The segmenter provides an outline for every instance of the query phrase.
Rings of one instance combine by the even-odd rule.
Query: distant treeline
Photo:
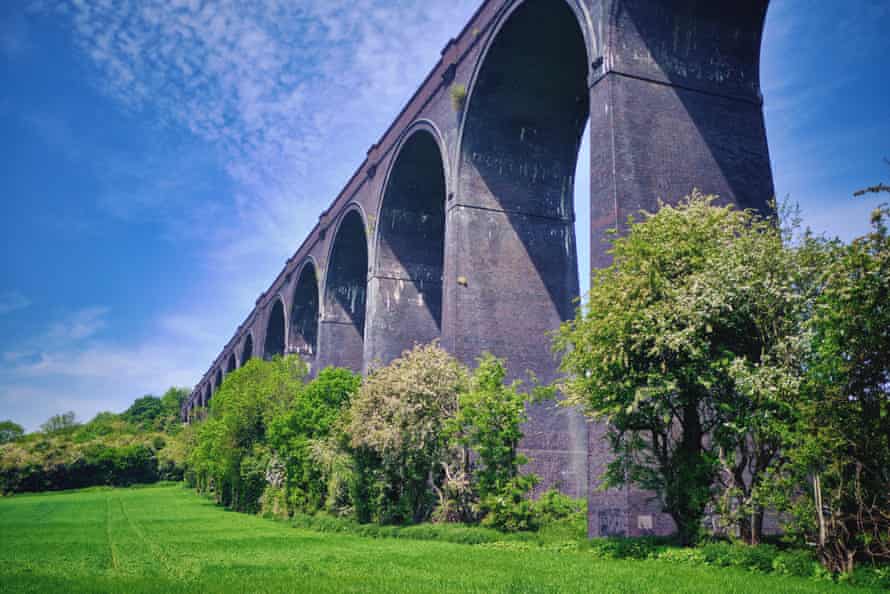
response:
[[[181,430],[178,411],[189,390],[171,387],[162,397],[146,396],[136,400],[123,414],[101,413],[88,423],[78,423],[73,413],[54,415],[36,432],[26,435],[21,427],[10,421],[0,422],[0,492],[5,494],[70,489],[104,485],[121,486],[165,480],[182,480],[184,453],[177,438]]]

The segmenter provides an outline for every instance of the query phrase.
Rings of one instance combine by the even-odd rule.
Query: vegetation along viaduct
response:
[[[591,266],[609,262],[602,238],[631,214],[686,195],[695,187],[747,208],[764,209],[773,192],[759,81],[760,46],[768,0],[485,0],[460,34],[446,44],[437,64],[328,209],[199,382],[182,410],[186,419],[209,401],[225,375],[252,358],[298,352],[315,371],[331,364],[364,371],[374,362],[386,363],[411,346],[436,339],[459,359],[471,364],[484,349],[506,359],[514,378],[532,369],[542,381],[552,380],[558,368],[546,334],[573,315],[579,290],[573,200],[574,177],[581,137],[587,123],[590,131]],[[542,404],[532,408],[522,444],[533,471],[573,496],[589,495],[590,534],[665,533],[673,527],[646,493],[629,490],[602,492],[593,490],[610,452],[602,428],[569,411]]]

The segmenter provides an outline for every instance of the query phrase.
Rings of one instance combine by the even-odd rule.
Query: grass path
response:
[[[583,553],[500,550],[455,544],[391,539],[367,539],[349,535],[323,534],[294,529],[282,523],[225,511],[179,486],[131,489],[101,489],[0,499],[0,592],[164,592],[255,592],[520,593],[684,593],[699,592],[763,594],[769,592],[796,593],[836,592],[852,594],[865,591],[845,586],[723,569],[684,566],[655,561],[598,561]]]

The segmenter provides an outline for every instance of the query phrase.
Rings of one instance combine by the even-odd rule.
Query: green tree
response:
[[[0,444],[11,442],[18,439],[24,435],[24,428],[10,420],[7,420],[0,422]]]
[[[683,543],[695,541],[707,505],[713,501],[719,478],[724,478],[732,508],[745,510],[736,517],[748,539],[757,541],[763,510],[755,496],[760,481],[776,459],[780,443],[773,419],[788,412],[774,388],[794,393],[799,387],[800,361],[797,331],[800,311],[806,309],[806,299],[795,290],[794,282],[801,274],[774,221],[730,207],[715,206],[713,198],[694,193],[675,207],[665,205],[655,214],[644,213],[641,222],[631,220],[627,234],[612,239],[612,265],[595,273],[587,304],[558,333],[554,345],[563,356],[562,369],[569,374],[563,385],[568,404],[584,406],[590,415],[609,423],[614,459],[603,478],[605,487],[633,483],[657,493],[665,511],[673,517]]]
[[[526,406],[526,395],[519,392],[520,383],[505,384],[506,368],[504,361],[486,352],[479,360],[470,380],[468,390],[460,394],[458,412],[448,427],[456,445],[460,463],[457,470],[449,472],[444,487],[448,495],[440,505],[456,508],[456,518],[465,521],[473,518],[467,513],[468,501],[479,500],[478,511],[487,516],[490,524],[503,528],[529,528],[532,510],[528,497],[529,490],[540,480],[532,474],[520,475],[520,467],[529,461],[519,451],[519,442],[523,436],[522,425],[527,421]],[[473,487],[469,490],[461,487],[468,483]],[[474,453],[472,466],[470,452]]]
[[[361,384],[361,377],[347,369],[330,367],[321,371],[317,377],[300,389],[288,410],[282,415],[272,419],[269,429],[268,443],[284,464],[287,474],[287,491],[288,501],[293,508],[305,512],[314,512],[324,505],[328,496],[327,488],[330,477],[325,465],[317,463],[313,451],[317,443],[326,439],[345,408]]]
[[[41,425],[41,431],[45,433],[50,434],[71,430],[79,425],[76,419],[75,413],[72,411],[54,415]]]
[[[784,427],[796,417],[795,402],[802,388],[809,345],[805,326],[822,286],[822,271],[830,260],[832,244],[806,233],[798,239],[799,219],[794,212],[782,209],[786,226],[780,229],[774,222],[749,215],[745,228],[702,273],[695,282],[703,288],[697,290],[721,308],[717,318],[709,323],[721,335],[716,341],[714,366],[725,369],[724,384],[726,388],[715,402],[719,407],[715,416],[718,421],[711,434],[720,462],[719,484],[722,488],[717,508],[725,524],[735,524],[741,537],[751,544],[757,544],[762,536],[765,507],[772,500],[767,478],[787,461],[782,454]]]
[[[197,429],[197,445],[189,456],[189,465],[200,488],[213,488],[218,501],[239,510],[256,511],[263,488],[257,471],[270,461],[270,454],[265,445],[268,428],[273,419],[285,413],[302,388],[308,367],[296,356],[274,357],[271,361],[252,359],[243,367],[230,374],[211,402],[209,417]]]
[[[448,441],[443,431],[447,420],[455,416],[458,406],[459,394],[465,390],[468,380],[466,368],[436,344],[416,346],[388,365],[372,371],[363,383],[352,403],[348,431],[351,437],[351,445],[362,465],[361,472],[365,478],[374,474],[374,460],[380,461],[379,492],[359,478],[365,486],[365,496],[377,498],[376,513],[378,520],[384,523],[419,522],[428,518],[435,503],[432,486],[441,484],[443,468],[450,454]]]
[[[175,387],[171,387],[165,392],[161,398],[161,403],[162,411],[159,428],[169,432],[175,431],[181,424],[180,419],[180,415],[182,404],[191,392],[189,388]]]
[[[161,417],[164,411],[161,399],[152,395],[146,395],[136,400],[121,416],[126,421],[145,428],[155,427],[159,418]]]
[[[851,571],[857,559],[890,559],[890,235],[887,230],[890,211],[885,204],[873,212],[871,233],[837,249],[834,258],[825,271],[823,287],[810,322],[812,345],[805,388],[796,404],[797,422],[789,427],[787,453],[792,471],[785,484],[790,508],[808,539],[816,540],[823,563],[833,572]]]

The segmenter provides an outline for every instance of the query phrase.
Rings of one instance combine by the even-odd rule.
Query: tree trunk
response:
[[[765,510],[760,506],[755,506],[754,510],[752,513],[752,536],[750,544],[755,545],[759,544],[761,542],[763,535],[763,529]]]
[[[705,501],[702,497],[701,489],[709,489],[713,478],[704,465],[702,446],[703,432],[697,406],[697,400],[692,396],[683,407],[682,435],[677,454],[674,458],[673,478],[674,482],[674,508],[671,514],[677,525],[681,544],[687,546],[694,544],[699,532],[699,525],[704,513]]]
[[[814,501],[816,509],[816,513],[818,524],[818,540],[817,544],[820,550],[824,548],[826,540],[826,534],[825,521],[823,513],[823,506],[820,477],[816,472],[813,477]]]

